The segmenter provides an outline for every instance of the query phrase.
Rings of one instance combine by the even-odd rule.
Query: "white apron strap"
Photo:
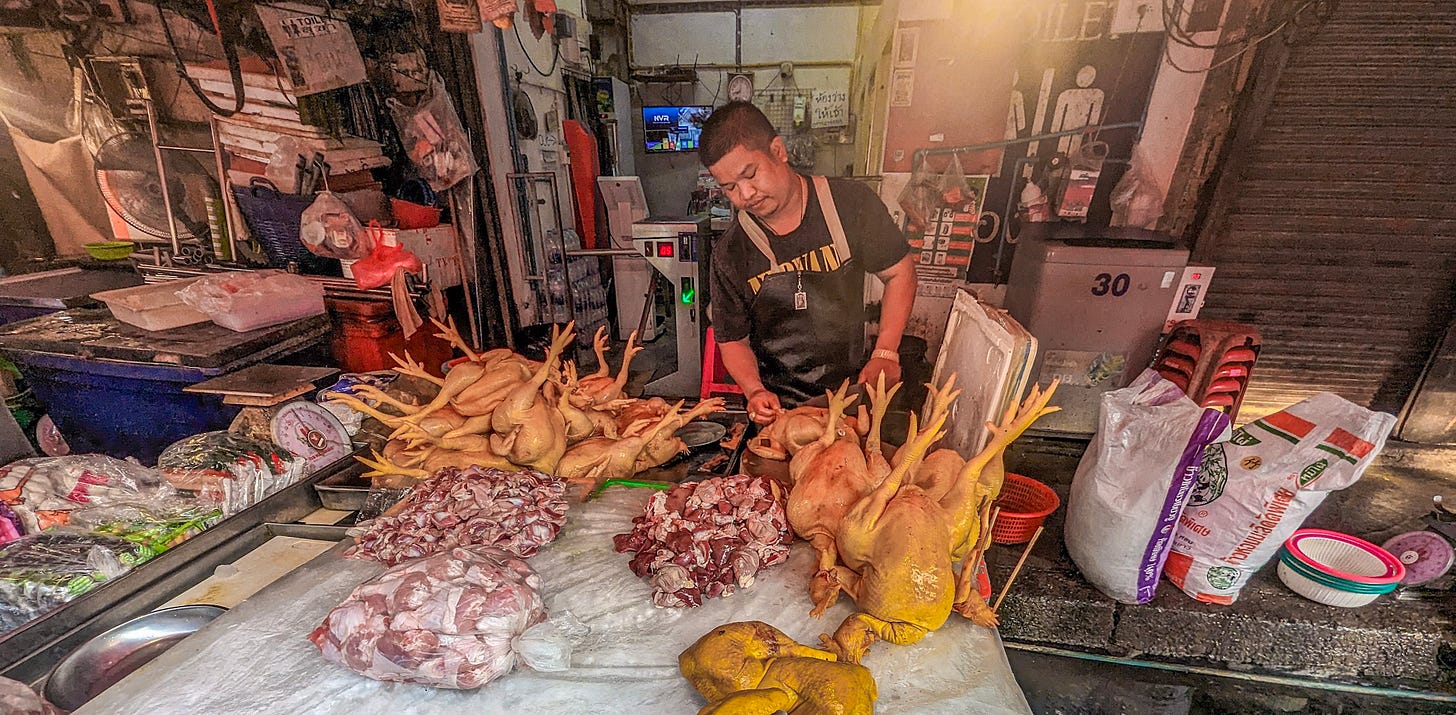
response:
[[[761,227],[744,211],[740,211],[738,215],[739,224],[749,238],[769,261],[771,271],[775,269],[779,264],[772,251],[768,238]]]
[[[842,264],[851,258],[843,226],[832,196],[827,179],[823,176],[816,175],[812,177],[818,199],[838,260]]]

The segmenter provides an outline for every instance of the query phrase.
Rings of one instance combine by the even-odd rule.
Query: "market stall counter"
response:
[[[451,690],[371,680],[325,660],[307,636],[357,585],[382,573],[377,562],[342,558],[342,544],[264,589],[77,711],[83,715],[128,712],[210,714],[273,712],[345,713],[570,712],[680,713],[693,711],[705,704],[679,672],[678,655],[711,629],[730,622],[757,620],[771,624],[801,642],[812,643],[851,612],[851,604],[843,600],[818,621],[808,616],[807,582],[815,556],[805,543],[794,544],[788,562],[761,572],[755,584],[727,598],[714,598],[695,608],[657,608],[652,605],[651,587],[629,569],[630,554],[615,553],[612,536],[632,530],[632,518],[642,513],[649,490],[614,487],[592,502],[572,504],[562,536],[528,560],[539,575],[546,608],[553,618],[569,613],[590,629],[573,652],[568,670],[537,673],[518,663],[514,671],[475,690]],[[878,683],[877,713],[1029,713],[1029,707],[1013,677],[996,631],[956,618],[912,647],[876,644],[864,661]]]

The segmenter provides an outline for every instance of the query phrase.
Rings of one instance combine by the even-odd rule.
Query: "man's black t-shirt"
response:
[[[747,338],[750,330],[749,308],[764,278],[771,270],[770,262],[741,229],[736,220],[717,242],[713,250],[710,288],[712,319],[716,342],[729,342]],[[906,238],[893,221],[881,200],[870,188],[861,182],[830,179],[829,185],[855,266],[868,273],[878,273],[898,263],[910,250]],[[832,243],[812,181],[806,179],[807,203],[803,219],[795,230],[783,236],[777,235],[760,222],[779,261],[795,264],[795,269],[807,272],[834,269],[821,258],[820,249]]]

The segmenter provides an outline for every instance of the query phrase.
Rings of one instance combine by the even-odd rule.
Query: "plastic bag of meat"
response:
[[[548,622],[539,591],[539,576],[522,560],[497,549],[479,546],[458,548],[396,566],[356,588],[309,636],[325,658],[375,680],[414,683],[454,689],[475,689],[511,671],[518,659],[536,670],[563,670],[569,664],[571,647],[582,637],[580,624],[569,618]]]
[[[718,477],[679,485],[650,497],[644,514],[633,519],[633,531],[613,537],[617,552],[636,551],[629,565],[638,576],[646,577],[653,586],[653,603],[660,607],[689,607],[701,605],[704,599],[732,595],[736,589],[752,586],[757,571],[786,561],[791,534],[784,506],[784,495],[777,482],[767,478],[742,475]]]
[[[388,565],[433,554],[458,546],[489,545],[521,557],[530,557],[542,546],[555,539],[564,524],[567,507],[565,480],[530,470],[512,471],[474,467],[466,470],[446,468],[416,485],[394,514],[373,519],[356,538],[357,544],[344,553],[347,557],[372,559]]]
[[[47,703],[42,697],[23,683],[7,678],[0,677],[0,711],[9,715],[52,715],[60,711]]]

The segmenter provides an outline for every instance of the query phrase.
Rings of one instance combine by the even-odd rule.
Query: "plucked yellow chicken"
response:
[[[1000,425],[989,425],[994,435],[985,448],[967,462],[939,499],[906,478],[943,434],[941,430],[957,393],[948,387],[935,390],[922,426],[907,445],[901,460],[878,486],[852,507],[839,524],[836,541],[843,564],[831,570],[832,586],[848,593],[859,609],[842,623],[833,636],[822,635],[823,643],[843,661],[858,663],[873,642],[880,639],[901,645],[913,644],[943,624],[953,609],[980,625],[995,626],[995,615],[971,586],[975,565],[962,563],[959,578],[955,570],[956,562],[965,559],[980,536],[982,506],[997,498],[1004,475],[1001,460],[1003,450],[1039,418],[1058,409],[1047,405],[1057,386],[1055,381],[1044,393],[1035,387],[1019,408],[1010,409]]]
[[[791,715],[872,715],[877,694],[876,684],[870,672],[861,665],[837,662],[833,653],[799,644],[777,629],[763,622],[751,621],[726,624],[713,629],[679,656],[680,672],[708,702],[698,715],[769,715],[784,711]]]

